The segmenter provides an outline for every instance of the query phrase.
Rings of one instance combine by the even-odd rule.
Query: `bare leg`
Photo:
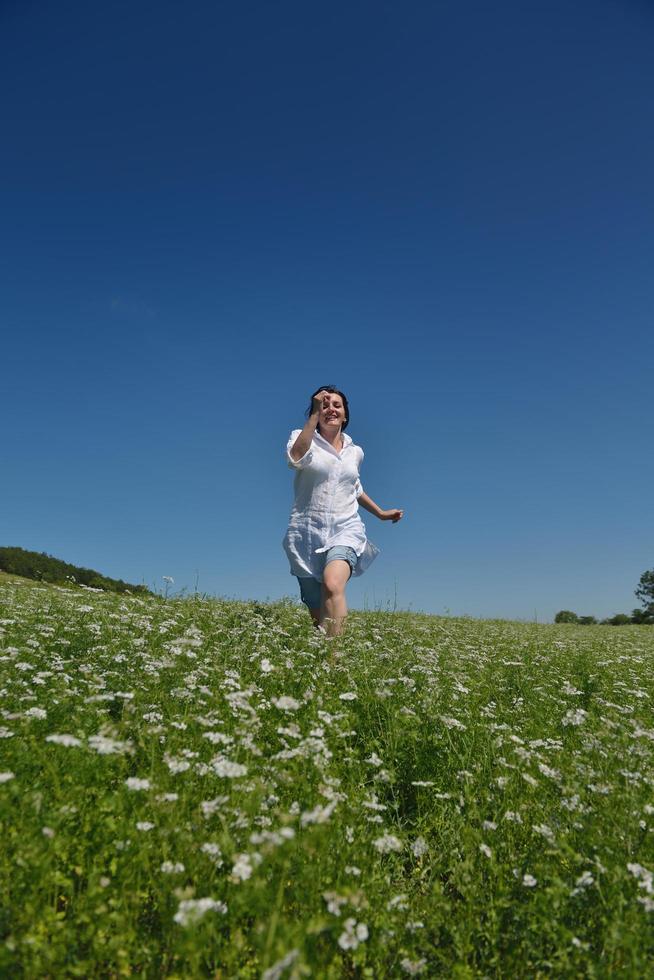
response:
[[[351,568],[347,560],[335,559],[326,565],[323,575],[321,622],[328,636],[336,636],[341,634],[347,614],[347,606],[345,596],[345,586],[351,575]]]

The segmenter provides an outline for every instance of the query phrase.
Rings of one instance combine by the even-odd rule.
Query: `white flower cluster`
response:
[[[627,867],[631,874],[638,879],[639,883],[638,887],[646,892],[646,896],[638,896],[638,901],[645,906],[646,911],[654,911],[654,901],[647,896],[654,894],[654,873],[637,863],[628,863]]]
[[[363,923],[358,923],[352,916],[344,921],[344,932],[339,936],[338,943],[343,950],[356,949],[360,943],[368,939],[369,933],[367,925]]]
[[[161,866],[161,871],[166,874],[183,873],[185,870],[185,866],[183,863],[179,862],[164,861]]]
[[[225,757],[219,755],[213,758],[210,764],[211,768],[216,775],[222,778],[232,778],[247,775],[247,767],[241,764],[232,761]]]
[[[61,734],[53,734],[46,736],[45,741],[60,745],[67,747],[74,747],[82,745],[81,740],[73,735],[63,733]]]
[[[283,695],[277,698],[271,698],[271,703],[280,710],[287,711],[295,711],[299,709],[301,705],[301,703],[292,697]]]
[[[466,726],[461,722],[455,718],[446,716],[439,716],[440,720],[447,728],[451,729],[466,730]]]
[[[150,781],[146,778],[129,777],[125,780],[125,784],[130,791],[139,791],[148,790],[152,787]]]
[[[587,717],[587,711],[580,708],[568,710],[561,723],[565,726],[578,726],[583,725]]]
[[[381,853],[399,852],[403,849],[404,845],[400,839],[393,835],[386,833],[381,837],[377,838],[373,843],[378,852]]]
[[[174,921],[185,927],[195,924],[209,911],[215,911],[225,915],[227,911],[227,904],[208,897],[199,899],[188,899],[181,901],[177,912],[174,917]]]

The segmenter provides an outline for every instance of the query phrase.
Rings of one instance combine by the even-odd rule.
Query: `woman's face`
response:
[[[345,421],[345,411],[342,399],[337,393],[328,393],[324,396],[319,419],[319,425],[323,428],[329,431],[336,431],[342,426]]]

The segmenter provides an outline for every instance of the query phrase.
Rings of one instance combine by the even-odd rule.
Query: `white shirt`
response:
[[[364,492],[359,477],[359,468],[364,457],[363,450],[353,442],[348,434],[342,432],[343,448],[339,453],[316,429],[309,450],[297,461],[292,458],[290,451],[302,429],[294,429],[289,437],[286,453],[288,465],[295,470],[294,489],[295,499],[283,545],[290,563],[291,574],[300,577],[312,577],[322,582],[323,553],[336,545],[352,547],[359,559],[353,574],[361,575],[379,553],[379,549],[366,539],[366,530],[358,512],[358,497]]]

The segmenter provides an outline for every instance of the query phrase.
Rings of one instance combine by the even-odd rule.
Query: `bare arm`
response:
[[[401,519],[403,515],[403,510],[397,509],[383,510],[364,492],[358,498],[358,503],[367,511],[381,520],[391,520],[394,524]]]
[[[312,438],[319,422],[321,408],[327,395],[326,391],[320,391],[317,395],[313,397],[311,413],[304,427],[290,450],[290,454],[293,460],[298,461],[304,456],[311,446]]]
[[[296,461],[302,458],[311,446],[312,438],[317,426],[319,418],[319,410],[311,414],[300,434],[298,436],[290,451],[291,457]]]

